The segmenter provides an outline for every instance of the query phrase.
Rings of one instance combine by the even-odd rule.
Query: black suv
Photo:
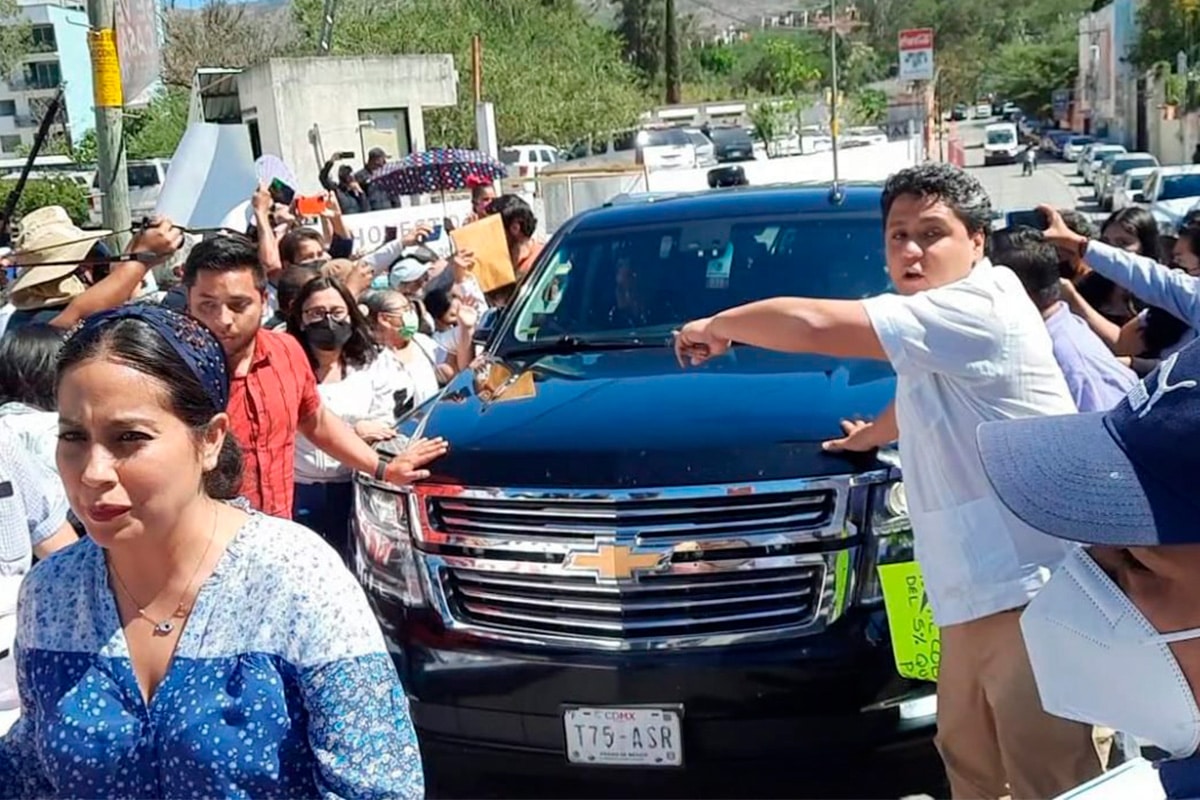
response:
[[[429,480],[406,492],[358,478],[355,519],[356,568],[380,619],[411,702],[432,794],[600,796],[882,796],[938,787],[940,771],[931,743],[935,722],[934,686],[897,675],[875,566],[913,558],[911,534],[895,461],[825,454],[819,443],[838,433],[842,417],[878,415],[894,394],[894,376],[886,363],[771,353],[743,346],[699,369],[681,370],[669,344],[680,322],[777,294],[859,299],[889,290],[883,255],[879,185],[724,190],[606,207],[578,215],[557,233],[507,311],[487,334],[486,359],[400,423],[404,434],[447,436],[453,447]]]

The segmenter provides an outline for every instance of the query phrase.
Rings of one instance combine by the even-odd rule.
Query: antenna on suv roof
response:
[[[830,46],[831,68],[830,72],[831,82],[830,107],[831,149],[833,180],[829,195],[830,201],[834,203],[839,203],[844,199],[845,193],[840,181],[839,160],[838,79],[837,34],[836,0],[830,0]]]

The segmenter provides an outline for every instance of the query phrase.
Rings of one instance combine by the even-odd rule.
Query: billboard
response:
[[[899,69],[898,78],[902,81],[931,81],[934,77],[934,30],[930,28],[905,29],[899,32]]]
[[[147,98],[138,98],[160,77],[161,61],[158,6],[155,0],[118,0],[116,11],[117,52],[120,64],[121,81],[126,104],[144,102]]]

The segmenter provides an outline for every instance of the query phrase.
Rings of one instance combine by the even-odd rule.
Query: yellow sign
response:
[[[881,565],[878,569],[898,673],[903,677],[937,682],[940,662],[940,631],[933,620],[933,615],[919,567],[915,561]]]
[[[564,564],[565,568],[571,570],[586,570],[594,572],[599,578],[607,580],[628,580],[637,572],[655,570],[664,564],[669,556],[666,552],[647,552],[635,553],[631,547],[620,545],[600,545],[596,551],[588,552],[574,552],[569,555]]]
[[[97,108],[119,108],[123,106],[123,96],[115,33],[113,29],[107,28],[88,32],[89,49],[91,53],[95,104]]]

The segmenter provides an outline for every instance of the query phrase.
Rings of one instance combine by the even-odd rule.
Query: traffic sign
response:
[[[934,30],[931,28],[903,29],[899,34],[899,80],[904,81],[931,81],[934,76]]]

